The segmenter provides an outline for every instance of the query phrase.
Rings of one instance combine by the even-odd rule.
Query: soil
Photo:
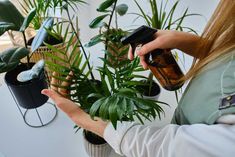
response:
[[[51,37],[47,37],[49,38],[44,42],[49,44],[52,45],[56,45],[62,43],[63,42],[62,38],[61,40],[59,40],[55,38],[50,36]],[[33,38],[29,39],[27,43],[27,45],[30,45],[31,46],[34,39],[34,36]],[[45,44],[43,44],[40,46],[45,46]]]
[[[143,95],[146,96],[155,96],[159,94],[160,94],[160,87],[157,83],[153,81],[150,93],[149,91],[150,87],[148,82],[146,81],[141,81],[143,82],[143,86],[140,86],[140,90],[143,91]]]

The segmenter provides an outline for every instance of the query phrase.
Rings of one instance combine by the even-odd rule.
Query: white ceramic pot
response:
[[[84,143],[85,149],[87,153],[89,156],[90,157],[109,157],[111,153],[112,149],[110,145],[108,143],[100,144],[95,144],[91,143],[86,139],[84,131],[83,130]]]

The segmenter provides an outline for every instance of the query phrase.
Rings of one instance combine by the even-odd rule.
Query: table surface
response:
[[[73,128],[74,124],[65,114],[59,111],[57,116],[55,120],[50,124],[41,128],[31,128],[25,124],[21,115],[6,85],[1,81],[2,85],[0,87],[0,124],[0,152],[6,157],[17,157],[15,156],[24,157],[84,157],[88,157],[84,149],[82,133],[81,129],[77,134]],[[119,156],[112,152],[111,157],[115,157]],[[0,77],[2,81],[2,74]]]

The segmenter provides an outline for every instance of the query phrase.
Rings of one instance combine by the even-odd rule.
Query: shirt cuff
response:
[[[123,155],[121,148],[121,144],[123,139],[125,135],[133,126],[138,125],[138,123],[134,122],[119,122],[118,121],[116,131],[115,129],[112,124],[113,123],[109,123],[105,129],[104,134],[104,138],[115,151],[117,153],[121,155]]]

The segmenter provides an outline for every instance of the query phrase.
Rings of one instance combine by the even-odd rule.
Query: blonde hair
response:
[[[187,80],[195,76],[202,68],[215,59],[225,54],[231,52],[234,48],[235,50],[235,0],[221,0],[219,4],[208,23],[202,35],[201,34],[201,38],[197,51],[199,54],[197,59],[195,59],[192,67],[188,72],[183,79]]]

